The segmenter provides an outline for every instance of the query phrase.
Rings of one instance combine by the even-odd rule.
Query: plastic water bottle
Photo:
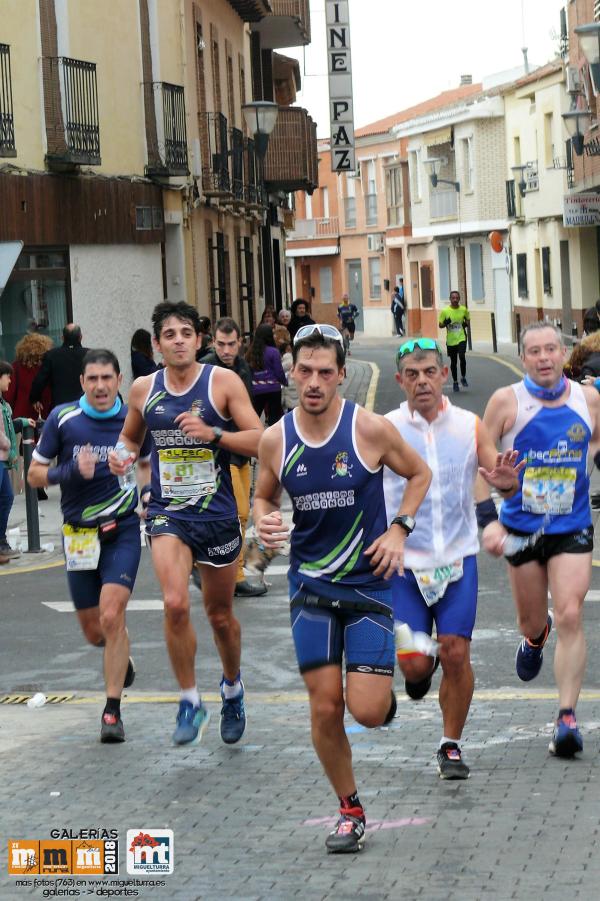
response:
[[[439,655],[440,645],[427,633],[412,630],[407,624],[397,621],[394,628],[395,636],[395,646],[397,651],[414,652],[434,657]]]
[[[136,476],[134,463],[130,462],[122,476],[118,476],[119,487],[123,490],[129,491],[136,488]],[[127,448],[123,442],[118,442],[115,446],[115,451],[119,460],[123,462],[132,459],[132,452]]]
[[[28,699],[27,704],[28,708],[33,709],[38,708],[44,706],[47,700],[45,694],[38,692]]]

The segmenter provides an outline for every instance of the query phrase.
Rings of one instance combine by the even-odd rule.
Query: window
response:
[[[10,47],[6,44],[0,44],[0,157],[9,157],[16,156],[16,152],[13,111],[11,70],[10,61]]]
[[[327,303],[332,303],[333,299],[333,290],[332,267],[322,267],[319,272],[320,290],[320,302],[324,304]]]
[[[305,197],[306,219],[310,220],[313,218],[312,199],[312,195],[307,194],[306,192]]]
[[[210,291],[211,317],[214,321],[223,316],[231,315],[229,299],[231,297],[229,265],[228,237],[219,231],[208,237],[207,246],[208,252],[209,286]]]
[[[386,170],[386,191],[387,213],[387,221],[389,226],[399,225],[403,223],[402,210],[402,171],[400,166],[395,166]]]
[[[136,230],[152,230],[152,208],[148,206],[138,206],[136,209]]]
[[[461,141],[462,149],[463,173],[463,182],[465,191],[474,191],[474,185],[473,156],[472,138],[469,137]]]
[[[367,191],[365,195],[365,209],[366,225],[377,225],[377,196],[376,173],[375,160],[369,160],[366,168],[367,182]]]
[[[237,242],[238,256],[238,270],[239,282],[238,286],[240,306],[240,325],[243,332],[253,332],[255,327],[254,316],[254,260],[252,248],[252,239],[248,237],[240,237]]]
[[[352,228],[356,227],[356,180],[355,176],[345,175],[346,195],[344,198],[344,205],[345,227],[348,228]]]
[[[322,193],[322,215],[324,219],[329,219],[329,195],[327,186],[321,189]]]
[[[381,265],[379,257],[374,257],[369,259],[369,289],[370,297],[374,299],[381,299]]]
[[[448,246],[441,245],[438,249],[439,277],[439,287],[441,300],[445,302],[450,293],[450,250]]]
[[[516,260],[517,276],[518,296],[521,298],[528,298],[527,272],[527,254],[516,254]]]
[[[553,139],[553,113],[551,112],[544,115],[544,139],[545,161],[546,167],[552,167],[553,165],[555,155]]]
[[[485,299],[483,260],[482,245],[478,243],[469,244],[470,258],[471,280],[471,298],[475,301]]]
[[[550,254],[550,247],[542,247],[541,255],[542,257],[543,292],[547,295],[552,295],[551,277]]]
[[[421,164],[421,150],[409,152],[409,163],[411,182],[411,192],[413,201],[420,201],[422,197]]]
[[[507,213],[508,218],[516,218],[517,214],[516,201],[515,180],[506,180],[506,191]]]

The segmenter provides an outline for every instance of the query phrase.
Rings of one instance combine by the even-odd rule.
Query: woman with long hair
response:
[[[282,386],[287,385],[287,381],[283,368],[280,354],[275,344],[272,326],[263,323],[257,327],[253,340],[246,354],[246,358],[252,373],[252,398],[254,407],[259,417],[264,411],[267,425],[272,425],[280,419],[283,413],[281,395]]]
[[[141,328],[134,332],[131,341],[131,362],[132,372],[134,379],[143,376],[151,374],[159,368],[154,359],[151,337],[150,332],[145,329]]]
[[[9,388],[5,391],[5,399],[12,409],[14,418],[38,419],[46,419],[51,405],[51,393],[49,385],[44,389],[40,403],[34,406],[30,403],[29,398],[33,381],[40,369],[44,355],[53,345],[52,338],[38,332],[27,334],[17,342],[15,349],[15,359],[12,364],[12,375]]]
[[[277,320],[277,314],[275,309],[271,306],[267,306],[263,311],[259,325],[266,324],[272,327],[276,324]]]

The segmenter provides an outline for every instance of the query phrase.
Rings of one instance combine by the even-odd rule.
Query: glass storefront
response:
[[[38,331],[51,337],[56,346],[62,342],[62,329],[71,318],[68,250],[64,249],[25,249],[20,255],[0,300],[0,358],[10,362],[14,360],[16,343],[28,332]]]

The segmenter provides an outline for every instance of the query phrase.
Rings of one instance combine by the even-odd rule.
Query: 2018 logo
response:
[[[174,839],[172,830],[149,830],[136,829],[127,831],[127,872],[132,875],[139,874],[169,874],[173,872],[174,862]]]
[[[13,875],[37,875],[52,876],[75,875],[87,876],[98,875],[115,875],[119,872],[118,849],[118,841],[114,840],[8,840],[8,874]]]

